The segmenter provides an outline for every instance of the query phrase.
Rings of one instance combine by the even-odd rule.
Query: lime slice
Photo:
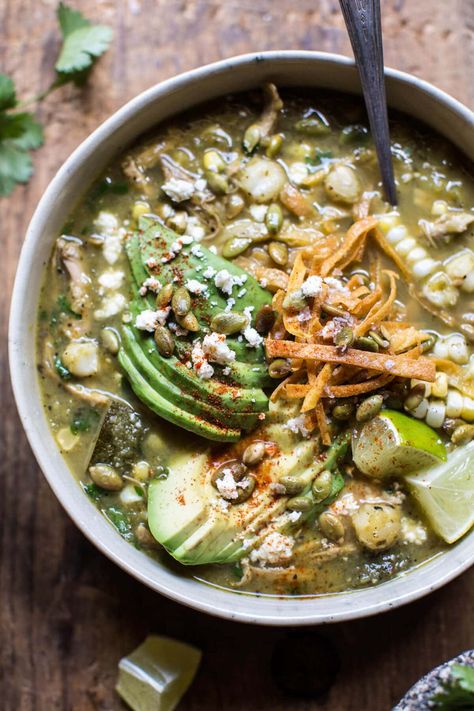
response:
[[[119,661],[119,675],[116,690],[133,711],[173,711],[192,681],[199,665],[202,652],[186,644],[166,637],[150,636],[141,645],[128,656]]]
[[[453,543],[465,534],[474,524],[474,441],[465,446],[457,449],[448,457],[446,462],[434,467],[428,471],[405,477],[410,491],[417,501],[430,522],[433,529],[448,543]]]
[[[359,470],[368,476],[380,479],[393,476],[405,475],[422,470],[446,460],[446,452],[445,447],[435,431],[423,422],[415,419],[396,411],[384,410],[379,415],[368,421],[354,437],[352,442],[353,460]]]

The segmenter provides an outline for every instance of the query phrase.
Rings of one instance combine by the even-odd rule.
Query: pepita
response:
[[[329,511],[325,511],[319,516],[318,523],[321,531],[325,537],[335,542],[337,542],[343,539],[345,531],[344,526],[339,516]]]
[[[379,352],[379,346],[376,341],[372,338],[367,336],[361,336],[356,338],[354,342],[354,347],[358,349],[363,350],[374,352]]]
[[[170,302],[172,298],[173,294],[173,285],[170,283],[165,284],[159,291],[156,297],[156,306],[161,309],[167,306]]]
[[[371,329],[368,333],[368,336],[371,337],[380,348],[386,348],[390,345],[389,341],[385,339],[375,331]]]
[[[225,476],[229,471],[235,481],[240,481],[245,475],[247,471],[247,467],[241,462],[237,460],[230,460],[232,461],[227,461],[219,465],[214,471],[211,477],[211,484],[217,489],[217,481]]]
[[[380,411],[382,407],[383,403],[383,396],[380,394],[375,394],[365,399],[358,407],[356,413],[356,420],[361,423],[369,420],[376,416]]]
[[[225,170],[226,164],[221,155],[215,150],[212,149],[205,152],[203,158],[203,165],[205,170],[208,171],[217,173],[221,172]]]
[[[173,337],[170,331],[165,327],[161,325],[157,325],[154,335],[154,339],[159,352],[163,357],[168,358],[173,354],[175,346],[175,342]]]
[[[300,477],[293,475],[287,474],[289,475],[282,475],[279,479],[278,483],[285,487],[286,494],[290,496],[295,496],[301,493],[304,489],[306,485],[304,481],[302,481]]]
[[[353,416],[354,412],[354,405],[351,403],[342,403],[335,406],[332,411],[332,417],[339,421],[345,421],[349,419]]]
[[[196,332],[200,330],[199,323],[194,313],[190,311],[184,316],[176,316],[176,320],[181,327],[187,330],[192,332]]]
[[[188,220],[188,214],[184,211],[177,211],[175,214],[170,216],[166,221],[167,226],[179,234],[183,234],[185,232]]]
[[[349,327],[344,327],[334,335],[334,342],[336,346],[346,349],[352,345],[354,341],[354,334],[353,330]]]
[[[291,366],[288,360],[284,359],[275,359],[269,364],[268,368],[268,372],[271,378],[280,379],[290,374],[291,372]]]
[[[262,441],[257,441],[247,446],[243,453],[242,458],[243,463],[247,466],[254,466],[262,461],[265,455],[265,443]]]
[[[225,313],[225,311],[215,315],[210,322],[211,330],[223,334],[230,335],[239,332],[247,326],[249,321],[247,316],[244,314],[230,311]]]
[[[451,441],[456,445],[463,445],[469,442],[474,439],[474,425],[468,424],[464,424],[457,427],[454,431],[451,436]]]
[[[275,319],[275,313],[270,305],[265,305],[258,311],[255,317],[255,328],[257,332],[264,335],[268,333],[274,325]]]
[[[173,295],[171,300],[172,308],[176,317],[183,317],[190,311],[191,307],[191,297],[189,293],[186,288],[181,286],[176,289]]]
[[[245,206],[245,201],[241,195],[237,193],[232,193],[226,200],[226,218],[232,219],[241,213]]]
[[[302,496],[296,496],[291,498],[286,502],[286,506],[287,510],[292,511],[301,512],[305,512],[309,511],[312,507],[312,502],[308,497]]]
[[[110,491],[120,491],[124,485],[122,478],[116,470],[110,465],[100,463],[89,467],[89,474],[93,482],[102,489]]]
[[[227,176],[221,173],[217,173],[209,171],[205,173],[206,179],[210,188],[214,193],[219,194],[226,194],[229,192],[230,188],[229,182]]]
[[[333,478],[331,472],[326,470],[322,472],[319,476],[315,478],[312,484],[312,490],[313,496],[316,502],[319,503],[323,501],[331,494]]]
[[[241,254],[252,244],[253,240],[248,237],[233,237],[225,242],[222,250],[222,254],[224,258],[230,259],[236,257]]]
[[[327,135],[332,132],[329,124],[323,115],[315,112],[311,115],[302,119],[295,124],[296,130],[309,135],[315,135],[319,136],[323,135]]]
[[[305,308],[306,304],[306,300],[304,296],[299,289],[293,291],[287,292],[283,301],[283,308],[296,311]]]
[[[272,234],[278,233],[281,228],[283,221],[283,214],[281,208],[278,204],[274,203],[269,206],[269,207],[266,213],[265,218],[265,224],[268,230]]]
[[[247,128],[244,134],[243,141],[243,147],[246,152],[250,153],[256,148],[259,143],[261,139],[261,133],[260,129],[257,124],[253,124]]]
[[[107,351],[113,355],[117,354],[120,348],[120,340],[118,335],[114,329],[110,327],[104,327],[101,332],[101,341],[103,346]]]
[[[286,265],[288,261],[288,249],[287,245],[282,242],[273,241],[269,245],[269,254],[273,261],[280,266]]]
[[[268,145],[266,149],[266,155],[270,158],[274,158],[278,154],[281,149],[283,142],[283,138],[282,134],[273,134],[270,139]]]
[[[347,317],[348,315],[347,311],[342,308],[326,302],[322,302],[321,305],[321,310],[328,315],[338,316],[343,317]]]

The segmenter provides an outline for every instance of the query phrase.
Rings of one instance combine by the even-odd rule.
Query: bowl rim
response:
[[[76,169],[119,127],[133,116],[165,95],[209,76],[230,72],[256,62],[307,62],[312,64],[325,63],[354,68],[354,60],[338,54],[296,50],[246,53],[201,66],[160,82],[142,92],[121,107],[95,129],[71,154],[53,177],[38,204],[29,224],[18,262],[12,295],[8,336],[10,372],[14,396],[22,425],[37,461],[47,481],[64,509],[89,540],[103,553],[128,573],[161,594],[197,610],[228,619],[267,625],[307,625],[346,620],[373,615],[409,603],[446,584],[474,563],[474,545],[464,545],[474,540],[474,531],[456,547],[439,555],[448,563],[434,581],[419,581],[418,569],[433,566],[433,560],[384,583],[365,589],[307,598],[284,599],[239,595],[210,586],[194,580],[192,592],[175,589],[179,582],[159,580],[166,577],[161,567],[156,567],[155,576],[146,572],[146,565],[130,553],[136,550],[118,534],[90,502],[97,515],[91,511],[87,516],[78,515],[74,508],[75,494],[67,493],[68,483],[55,474],[59,452],[49,452],[36,431],[31,409],[31,395],[23,382],[25,366],[23,344],[26,338],[23,332],[21,318],[26,299],[26,289],[36,244],[42,238],[48,214],[62,189]],[[474,128],[474,113],[460,102],[431,84],[410,74],[386,67],[386,77],[428,95]],[[379,600],[363,603],[368,590],[382,590],[408,578],[411,584],[401,585],[402,591],[395,598],[382,594]],[[108,542],[97,538],[90,523],[93,518],[96,529],[101,527],[98,516],[116,537]],[[298,603],[299,609],[290,611],[290,601]],[[249,601],[248,605],[236,605],[236,599]],[[343,605],[330,602],[342,599],[347,602]],[[78,485],[77,494],[86,498]]]

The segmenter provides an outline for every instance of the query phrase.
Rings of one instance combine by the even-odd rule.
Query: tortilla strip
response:
[[[310,390],[306,395],[301,408],[301,414],[315,408],[323,394],[326,385],[331,377],[333,368],[332,364],[326,363],[319,373],[316,379]]]
[[[411,275],[403,261],[397,252],[387,240],[381,230],[377,228],[372,233],[373,236],[378,245],[394,263],[406,280],[411,281]]]
[[[323,404],[321,400],[319,400],[316,405],[315,408],[318,426],[322,441],[324,445],[329,446],[331,443],[331,438],[327,420],[326,415]]]
[[[386,301],[379,306],[375,305],[372,307],[362,322],[355,327],[354,332],[356,336],[362,336],[375,325],[379,323],[388,316],[391,310],[397,294],[397,290],[396,281],[399,277],[393,271],[385,270],[382,272],[389,277],[390,283],[390,292]]]
[[[377,225],[377,219],[372,217],[368,217],[357,221],[351,225],[342,244],[338,250],[324,262],[321,268],[321,276],[326,277],[331,273],[339,262],[347,257],[358,244],[361,239],[372,229]]]
[[[382,375],[377,378],[375,378],[358,383],[339,385],[326,385],[324,390],[323,397],[338,398],[350,397],[370,392],[385,386],[395,378],[391,375]],[[288,384],[285,388],[285,396],[291,399],[300,399],[306,397],[312,390],[314,386],[307,384]]]
[[[289,341],[279,341],[266,339],[266,349],[268,358],[281,357],[311,359],[323,362],[344,363],[405,378],[412,378],[434,382],[436,372],[435,363],[431,359],[424,357],[420,357],[416,360],[409,358],[405,355],[397,355],[376,353],[350,348],[344,353],[340,352],[337,347],[328,345],[300,343]]]

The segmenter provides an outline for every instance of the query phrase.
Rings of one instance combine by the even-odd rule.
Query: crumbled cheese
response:
[[[230,375],[231,371],[231,368],[227,366],[227,367],[224,368],[222,372],[223,374],[223,375],[227,376]]]
[[[224,365],[234,362],[236,358],[235,352],[228,347],[226,340],[226,336],[223,334],[212,332],[204,337],[202,344],[202,350],[206,359],[212,362],[215,362]]]
[[[242,298],[247,292],[247,290],[244,286],[237,294],[237,298]]]
[[[233,500],[237,498],[239,494],[237,488],[237,483],[233,477],[232,472],[230,468],[224,468],[223,471],[223,476],[219,477],[216,481],[216,486],[220,494],[224,496],[227,499]]]
[[[302,294],[306,297],[313,297],[317,296],[321,293],[322,289],[323,281],[321,277],[314,275],[307,278],[303,283],[300,288]]]
[[[427,540],[427,530],[422,524],[404,515],[401,520],[401,529],[402,539],[404,543],[413,543],[419,546]]]
[[[346,327],[349,323],[348,319],[341,317],[336,316],[330,321],[328,321],[318,334],[325,340],[333,340],[336,334],[340,332],[342,328]]]
[[[94,317],[98,320],[104,320],[113,316],[121,312],[125,307],[127,300],[123,294],[117,292],[102,300],[99,308],[94,311]]]
[[[164,307],[166,308],[159,309],[155,311],[148,309],[143,310],[140,314],[138,314],[135,320],[135,327],[141,330],[145,330],[151,332],[155,330],[158,324],[164,325],[170,312],[170,307]]]
[[[200,341],[196,341],[193,346],[191,355],[193,366],[195,371],[201,379],[206,380],[211,378],[214,373],[214,369],[207,360],[201,345]]]
[[[160,282],[154,277],[148,277],[142,284],[139,290],[140,295],[145,296],[148,291],[158,292],[161,287]]]
[[[110,290],[114,290],[119,289],[121,285],[124,278],[124,272],[122,271],[109,269],[105,271],[99,276],[98,281],[101,286],[105,289]]]
[[[308,176],[308,167],[305,163],[301,162],[294,162],[288,166],[288,172],[290,179],[294,184],[298,185],[302,185]]]
[[[119,233],[114,235],[106,235],[104,241],[102,249],[104,257],[108,263],[112,265],[112,264],[116,263],[120,256],[122,251],[122,237]]]
[[[109,212],[101,211],[94,221],[94,225],[104,239],[102,250],[104,257],[109,264],[114,264],[119,258],[122,251],[122,243],[127,230],[120,227],[117,217]]]
[[[185,234],[190,236],[197,242],[201,241],[205,237],[206,231],[203,225],[198,218],[194,216],[189,216],[186,227]],[[213,249],[214,245],[210,247],[211,251],[215,251]]]
[[[150,269],[153,269],[157,267],[158,265],[157,259],[154,257],[149,257],[145,262],[146,266]]]
[[[207,187],[207,181],[203,178],[198,178],[195,182],[194,184],[195,188],[198,192],[203,192]]]
[[[281,565],[288,562],[291,558],[293,553],[293,548],[295,541],[293,537],[284,535],[278,532],[273,532],[266,537],[259,548],[253,550],[250,554],[250,560],[262,566],[268,565],[275,566]]]
[[[277,496],[280,495],[285,495],[286,493],[286,489],[284,485],[278,482],[272,482],[269,486],[269,488],[272,494]]]
[[[310,435],[310,431],[306,428],[306,417],[304,414],[298,416],[294,418],[289,419],[284,426],[288,429],[295,434],[300,434],[306,437]]]
[[[193,294],[200,295],[207,292],[207,286],[195,279],[190,279],[186,281],[185,286],[189,292]]]
[[[227,301],[225,309],[226,312],[231,311],[236,302],[234,298],[230,297]]]
[[[294,523],[298,521],[301,517],[303,512],[299,511],[289,511],[287,515],[287,519],[292,523]]]
[[[210,250],[213,254],[217,254],[217,249],[215,245],[211,245],[209,248],[209,252]]]
[[[208,266],[205,270],[202,275],[205,279],[213,279],[217,272],[216,271],[212,266]]]
[[[256,329],[248,325],[243,331],[243,336],[248,342],[248,347],[257,347],[263,343],[263,337],[258,333]]]
[[[386,368],[389,370],[390,370],[396,365],[395,361],[391,359],[387,359],[385,363]]]
[[[188,330],[184,328],[183,328],[176,323],[174,322],[168,322],[167,326],[168,326],[169,330],[173,331],[177,336],[187,336],[188,334]]]
[[[119,225],[117,217],[111,213],[106,211],[100,211],[98,215],[94,221],[94,225],[98,228],[101,234],[111,234],[117,231]]]
[[[216,287],[220,289],[224,293],[230,296],[235,285],[242,286],[247,280],[248,276],[246,275],[238,276],[230,274],[227,269],[223,269],[218,271],[214,278],[214,282]]]
[[[311,311],[309,307],[305,307],[301,312],[297,314],[297,321],[302,323],[311,320]]]
[[[196,258],[201,259],[204,255],[204,253],[199,245],[200,244],[194,244],[191,248],[191,252]]]
[[[268,208],[266,205],[252,205],[249,209],[250,214],[255,221],[261,223],[264,221]]]
[[[195,191],[195,187],[194,184],[186,180],[175,178],[170,178],[169,180],[162,184],[161,188],[172,201],[177,203],[188,200],[192,197]]]
[[[336,295],[349,295],[350,291],[341,280],[333,277],[325,277],[324,282],[330,289],[329,293]]]
[[[360,503],[354,496],[351,492],[347,492],[339,498],[332,504],[331,509],[334,513],[341,514],[343,515],[352,513],[358,510]]]

